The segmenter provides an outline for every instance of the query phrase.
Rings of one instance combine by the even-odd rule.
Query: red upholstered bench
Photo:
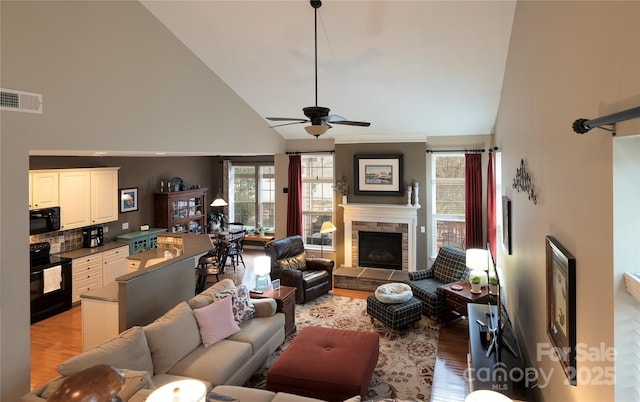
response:
[[[287,392],[330,401],[341,401],[357,395],[365,398],[372,375],[377,364],[379,353],[379,341],[377,333],[319,327],[306,327],[296,336],[268,370],[266,389],[276,392]]]

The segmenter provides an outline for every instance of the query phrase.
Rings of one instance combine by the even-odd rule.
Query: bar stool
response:
[[[199,258],[198,265],[196,268],[197,280],[195,290],[196,295],[202,292],[205,288],[208,276],[214,275],[216,278],[216,282],[220,280],[219,275],[224,272],[224,263],[227,258],[229,250],[229,245],[225,242],[220,242],[215,249],[210,250],[209,252]]]

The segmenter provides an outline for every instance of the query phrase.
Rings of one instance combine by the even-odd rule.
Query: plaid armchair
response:
[[[409,272],[409,280],[405,281],[411,288],[414,296],[422,301],[422,313],[427,316],[435,319],[440,320],[443,312],[443,293],[442,286],[451,283],[460,281],[469,277],[469,270],[466,266],[466,256],[465,251],[451,247],[443,246],[440,250],[432,267],[426,270],[422,270],[413,272]]]

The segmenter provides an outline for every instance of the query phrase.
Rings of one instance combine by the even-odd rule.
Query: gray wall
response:
[[[615,277],[613,267],[620,263],[612,254],[620,232],[614,236],[613,215],[613,143],[626,134],[640,134],[637,118],[633,131],[625,130],[625,124],[618,125],[618,138],[596,128],[583,136],[572,132],[572,123],[579,118],[596,118],[640,105],[640,2],[602,1],[518,1],[506,68],[500,109],[496,125],[495,143],[502,149],[502,180],[504,193],[512,199],[512,255],[501,254],[510,315],[533,368],[546,374],[552,373],[549,383],[539,387],[539,398],[548,401],[621,401],[637,400],[637,393],[623,395],[616,390],[627,385],[618,379],[624,372],[616,373],[615,383],[610,376],[614,362],[604,356],[583,357],[578,363],[580,375],[577,387],[567,386],[561,364],[546,355],[536,356],[538,348],[549,348],[546,312],[545,235],[553,235],[576,259],[576,333],[578,346],[594,348],[617,348],[617,359],[631,359],[630,367],[636,365],[635,378],[637,387],[638,350],[625,349],[615,344],[613,334],[621,330],[614,322],[614,300],[624,289],[619,276]],[[539,199],[535,204],[509,186],[523,157]],[[638,271],[638,243],[631,252],[637,258],[625,268]],[[638,317],[637,301],[634,308],[626,307],[628,314]],[[634,211],[623,219],[637,217],[637,198]],[[630,331],[625,336],[638,338],[638,334]],[[636,219],[634,227],[636,239],[638,223]],[[635,172],[636,186],[640,172]]]
[[[217,191],[222,176],[222,166],[218,159],[213,157],[58,157],[30,157],[30,169],[116,166],[120,168],[118,172],[119,188],[138,187],[139,207],[138,211],[120,213],[118,222],[107,223],[109,230],[106,235],[107,239],[113,239],[121,233],[140,230],[140,226],[144,224],[154,225],[153,193],[159,191],[161,179],[165,182],[172,177],[181,177],[187,186],[196,185],[208,188],[208,199],[209,204]],[[125,221],[129,223],[129,230],[122,230],[122,225]]]
[[[150,14],[140,3],[132,1],[1,1],[0,8],[1,87],[34,92],[43,94],[44,111],[42,115],[0,111],[0,222],[0,401],[14,401],[29,390],[30,369],[27,222],[29,154],[68,154],[90,151],[119,151],[141,153],[152,156],[157,152],[177,152],[183,155],[205,152],[215,155],[273,154],[284,151],[284,141],[269,125]]]
[[[344,174],[349,182],[348,196],[348,203],[407,204],[407,198],[405,193],[399,196],[385,196],[355,195],[354,190],[354,154],[402,154],[404,163],[403,170],[404,174],[403,188],[406,192],[407,187],[415,182],[419,182],[419,199],[422,207],[418,210],[418,227],[416,241],[416,252],[417,269],[426,269],[428,264],[427,241],[427,233],[421,233],[420,226],[426,226],[427,211],[426,204],[427,177],[426,158],[426,143],[384,143],[382,144],[336,144],[335,161],[335,174],[338,179]],[[338,245],[338,253],[341,262],[344,258],[344,247],[343,238],[344,228],[342,216],[342,208],[338,207],[337,211],[340,216],[336,223],[340,239],[336,238]]]

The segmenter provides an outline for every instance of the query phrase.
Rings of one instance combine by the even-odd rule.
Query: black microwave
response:
[[[30,235],[45,233],[60,230],[60,207],[53,207],[51,208],[47,208],[32,210],[29,211],[30,223]]]

